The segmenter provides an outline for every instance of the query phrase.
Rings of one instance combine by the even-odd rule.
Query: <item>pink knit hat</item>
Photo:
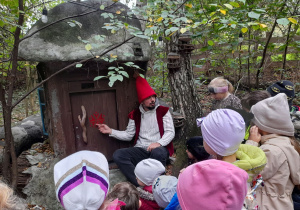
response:
[[[247,193],[247,184],[248,174],[243,170],[228,162],[212,159],[210,160],[202,161],[194,164],[186,168],[179,176],[177,188],[177,193],[180,205],[183,210],[201,209],[210,210],[222,209],[231,210],[238,210],[242,209],[243,203]]]
[[[201,124],[201,128],[203,139],[211,149],[219,155],[226,156],[234,154],[238,149],[240,144],[243,140],[245,135],[245,123],[243,117],[237,112],[233,110],[229,109],[218,109],[211,112],[208,116],[204,118],[203,122]]]

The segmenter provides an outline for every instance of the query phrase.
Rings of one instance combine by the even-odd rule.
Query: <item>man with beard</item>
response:
[[[113,155],[113,159],[127,179],[136,186],[139,186],[134,173],[135,166],[141,161],[148,158],[156,159],[166,166],[167,158],[174,153],[172,141],[175,135],[174,127],[172,117],[169,111],[169,108],[164,106],[156,105],[156,94],[145,79],[139,76],[136,79],[136,86],[138,98],[140,105],[138,108],[129,113],[129,122],[125,131],[119,131],[111,128],[104,124],[98,124],[99,131],[104,134],[109,134],[109,136],[124,141],[131,141],[135,135],[135,146],[130,148],[125,148],[116,150]]]

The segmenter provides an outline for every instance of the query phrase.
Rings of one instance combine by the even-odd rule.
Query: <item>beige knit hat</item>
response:
[[[290,136],[294,136],[294,127],[291,120],[290,115],[288,102],[287,97],[284,93],[280,93],[275,96],[265,99],[252,106],[251,111],[254,115],[253,123],[258,126],[258,128],[266,132],[283,135]]]

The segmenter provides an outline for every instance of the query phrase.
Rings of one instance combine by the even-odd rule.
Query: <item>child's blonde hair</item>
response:
[[[4,182],[0,181],[0,209],[14,210],[18,210],[26,209],[26,206],[22,199],[15,195],[13,189],[12,189],[7,185]]]
[[[121,210],[138,210],[139,208],[139,194],[137,188],[132,184],[128,182],[120,182],[114,186],[109,194],[107,195],[105,203],[110,202],[118,198],[118,200],[122,201],[127,204],[125,206],[121,206]]]
[[[211,81],[208,86],[215,87],[221,87],[228,86],[228,91],[229,93],[233,93],[234,92],[234,88],[232,84],[226,79],[223,77],[217,77],[212,80]]]

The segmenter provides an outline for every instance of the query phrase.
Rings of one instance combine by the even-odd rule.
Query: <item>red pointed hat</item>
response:
[[[153,95],[157,96],[157,94],[155,92],[151,87],[145,79],[139,76],[136,79],[136,87],[139,103],[140,103],[146,99],[147,98]]]

